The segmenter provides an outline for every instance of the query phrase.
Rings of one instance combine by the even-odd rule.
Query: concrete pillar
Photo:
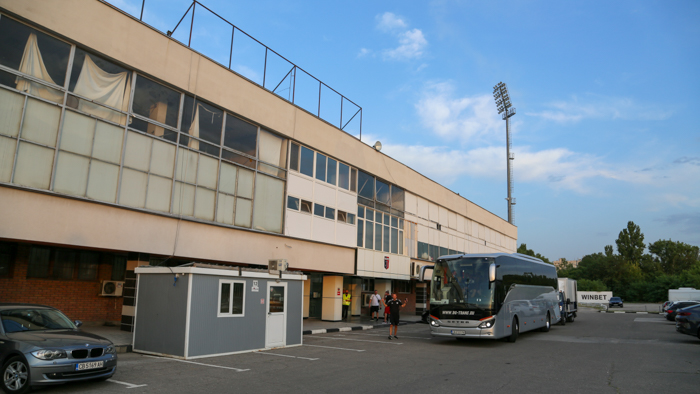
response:
[[[385,291],[389,291],[390,295],[392,293],[391,282],[391,280],[375,279],[375,288],[382,297],[383,298],[385,294]]]
[[[350,314],[353,316],[361,316],[362,298],[362,288],[361,284],[349,284],[349,290],[352,297],[351,302]]]
[[[343,280],[343,276],[324,276],[323,279],[322,321],[341,321],[342,317],[342,302]]]
[[[309,316],[310,293],[311,291],[311,279],[309,278],[303,282],[303,318],[308,318]]]

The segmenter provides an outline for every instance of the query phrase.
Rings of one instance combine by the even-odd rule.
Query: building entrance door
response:
[[[280,347],[286,345],[286,334],[287,312],[286,306],[287,290],[287,283],[282,283],[268,282],[267,301],[268,306],[266,328],[266,339],[265,344],[266,348]]]
[[[314,318],[321,319],[322,315],[322,303],[323,281],[323,276],[318,274],[310,274],[311,282],[310,294],[309,313],[309,317]]]

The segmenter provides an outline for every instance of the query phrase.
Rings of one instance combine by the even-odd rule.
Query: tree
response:
[[[552,264],[547,258],[537,253],[530,249],[527,249],[527,244],[523,243],[517,248],[517,253],[519,253],[527,255],[541,259],[544,263]]]
[[[660,240],[649,244],[649,251],[656,256],[655,261],[659,263],[663,272],[670,275],[679,274],[690,269],[698,262],[698,257],[700,253],[700,247],[694,246],[680,242],[676,242],[670,240]]]
[[[618,252],[624,262],[630,264],[638,266],[645,249],[644,236],[641,232],[640,227],[633,222],[629,221],[626,228],[621,231],[616,242]]]

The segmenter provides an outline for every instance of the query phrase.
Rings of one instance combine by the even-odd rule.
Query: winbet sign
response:
[[[599,304],[603,303],[607,304],[612,296],[613,296],[613,292],[585,292],[579,291],[578,294],[578,300],[577,298],[578,303],[589,304]]]

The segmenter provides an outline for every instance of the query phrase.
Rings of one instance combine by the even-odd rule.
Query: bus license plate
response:
[[[80,363],[76,364],[76,366],[75,370],[78,371],[93,369],[98,368],[102,368],[104,364],[104,361],[95,361],[97,362],[92,362]]]
[[[454,335],[465,335],[466,333],[466,331],[464,330],[451,330],[451,334]]]

